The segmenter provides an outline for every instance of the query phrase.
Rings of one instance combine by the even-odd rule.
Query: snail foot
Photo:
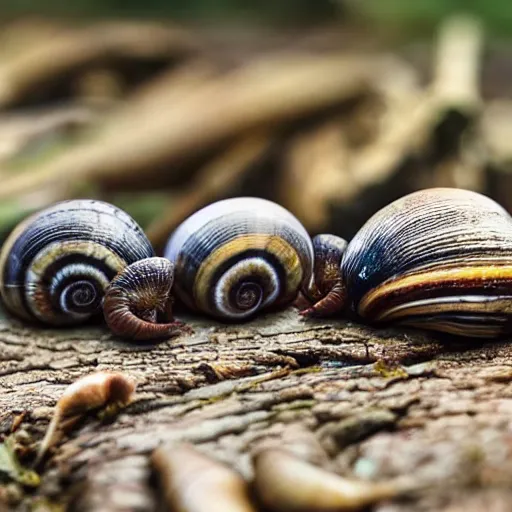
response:
[[[325,297],[320,300],[310,307],[302,310],[298,313],[302,316],[309,318],[319,318],[331,316],[340,312],[345,308],[346,300],[346,295],[344,286],[340,283],[334,284],[334,286]]]

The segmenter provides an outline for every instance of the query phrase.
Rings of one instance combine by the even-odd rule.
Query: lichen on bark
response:
[[[229,326],[194,317],[183,318],[192,324],[196,333],[156,344],[131,344],[116,340],[101,326],[58,331],[21,325],[3,316],[0,321],[0,435],[9,436],[12,430],[35,441],[41,440],[57,400],[68,385],[89,372],[108,369],[126,372],[137,381],[136,399],[116,417],[89,415],[71,426],[58,441],[41,473],[41,484],[35,492],[18,493],[12,511],[39,503],[45,506],[70,505],[72,510],[157,510],[159,492],[151,478],[150,455],[156,447],[173,442],[190,442],[204,453],[235,468],[249,481],[252,477],[251,455],[257,446],[274,443],[285,444],[299,432],[305,435],[303,457],[344,476],[380,480],[410,475],[427,486],[414,500],[404,503],[397,500],[374,507],[382,512],[409,510],[457,510],[466,506],[468,495],[490,507],[510,502],[509,484],[512,477],[510,430],[512,415],[512,349],[507,341],[482,343],[464,339],[439,339],[426,333],[397,329],[374,329],[340,320],[303,321],[294,309],[270,314],[243,325]],[[7,495],[3,485],[0,501]],[[307,448],[313,439],[316,449]]]

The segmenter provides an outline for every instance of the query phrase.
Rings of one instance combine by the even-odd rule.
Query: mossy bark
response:
[[[158,510],[161,499],[151,477],[149,457],[153,449],[164,442],[188,441],[251,478],[251,452],[259,442],[284,440],[298,425],[317,439],[325,454],[316,461],[341,474],[379,480],[410,474],[429,487],[412,501],[376,505],[378,511],[443,510],[505,510],[512,499],[509,487],[512,480],[512,347],[506,342],[481,343],[469,340],[440,340],[425,334],[403,330],[377,330],[341,321],[303,321],[292,308],[243,325],[227,326],[196,318],[184,318],[192,324],[196,334],[153,345],[134,345],[115,340],[102,327],[67,330],[46,330],[20,325],[5,317],[0,320],[0,434],[8,435],[14,426],[36,441],[41,440],[56,402],[66,386],[87,373],[107,369],[123,370],[138,381],[136,400],[115,418],[90,415],[73,426],[58,442],[42,472],[41,486],[18,496],[21,502],[11,510],[26,510],[36,505],[48,511],[70,503],[73,511]]]

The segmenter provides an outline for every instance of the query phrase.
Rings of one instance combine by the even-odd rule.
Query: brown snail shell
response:
[[[398,199],[372,216],[349,243],[341,259],[338,289],[344,290],[334,307],[320,314],[332,313],[346,307],[368,322],[374,324],[394,323],[472,337],[495,337],[512,331],[512,218],[503,208],[490,198],[472,191],[450,188],[434,188],[419,191]]]
[[[314,254],[311,239],[303,226],[289,211],[273,202],[258,198],[240,197],[216,202],[200,210],[187,219],[179,226],[170,239],[165,250],[165,255],[175,266],[175,294],[189,307],[222,320],[241,321],[251,318],[260,311],[287,306],[294,300],[304,283],[309,283],[312,275]]]
[[[191,330],[180,322],[173,321],[171,312],[172,300],[170,294],[173,281],[173,267],[171,262],[164,258],[153,257],[137,261],[130,265],[114,278],[107,288],[104,300],[103,307],[106,322],[112,332],[117,335],[134,340],[154,340],[173,336]],[[164,316],[165,323],[158,323],[159,315]]]
[[[131,314],[123,316],[124,322],[120,321],[120,303],[110,300],[107,315],[107,323],[113,327],[116,334],[129,338],[148,339],[155,335],[161,336],[165,328],[155,328],[155,312],[152,317],[147,306],[153,302],[160,311],[162,301],[168,300],[168,291],[172,283],[172,269],[163,269],[161,258],[156,258],[151,244],[138,224],[127,213],[112,205],[98,200],[71,200],[58,203],[31,216],[14,229],[5,242],[0,253],[0,292],[3,303],[10,312],[25,320],[36,321],[54,326],[73,325],[83,323],[96,316],[101,316],[105,293],[113,279],[117,277],[110,296],[120,298],[121,284],[128,286],[133,283],[134,270],[131,265],[141,260],[146,262],[135,267],[139,271],[137,293],[132,288],[124,299],[124,304]],[[153,286],[158,282],[153,278],[163,272],[170,280],[167,287]],[[135,328],[137,311],[142,311],[139,325]],[[129,273],[124,280],[119,277],[126,269]],[[174,334],[174,330],[168,325],[166,334]],[[116,312],[115,318],[108,318],[111,312]],[[133,299],[137,299],[137,303],[129,303]]]

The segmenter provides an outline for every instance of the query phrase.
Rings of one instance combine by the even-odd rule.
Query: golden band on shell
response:
[[[198,211],[180,225],[169,240],[164,254],[175,266],[175,294],[189,307],[220,319],[238,321],[248,319],[258,312],[287,305],[293,301],[302,285],[311,279],[314,255],[311,239],[302,224],[286,209],[268,200],[248,197],[239,197],[216,202]]]
[[[90,200],[64,201],[29,217],[10,234],[0,251],[0,294],[7,309],[19,317],[58,326],[82,323],[104,311],[107,324],[115,335],[141,340],[169,337],[188,329],[171,318],[172,293],[192,309],[222,320],[244,321],[263,311],[285,307],[294,301],[300,291],[311,305],[300,313],[307,317],[351,313],[371,324],[399,324],[473,337],[495,337],[512,331],[512,217],[493,200],[476,192],[448,187],[420,190],[395,201],[372,216],[349,243],[337,236],[324,234],[311,238],[298,219],[282,206],[261,198],[241,197],[219,201],[199,210],[182,223],[167,242],[164,258],[157,258],[144,232],[128,214],[105,202]]]
[[[146,260],[146,266],[141,270],[147,271],[154,255],[154,250],[140,226],[127,214],[115,206],[96,200],[71,200],[58,203],[29,217],[14,229],[5,242],[0,253],[0,291],[3,303],[10,312],[23,319],[58,326],[79,324],[101,314],[104,296],[112,280],[129,266],[141,260]],[[120,323],[116,322],[117,334],[124,335]],[[137,310],[136,305],[130,305],[132,312]],[[145,288],[146,295],[154,292]],[[144,281],[144,275],[140,273],[139,278]]]
[[[512,331],[512,217],[499,205],[488,197],[472,191],[450,188],[435,188],[422,190],[398,199],[372,216],[350,242],[343,255],[339,279],[342,296],[332,302],[333,307],[322,314],[338,312],[346,305],[362,319],[373,324],[399,324],[472,337],[495,337]],[[314,314],[314,306],[304,314]]]

